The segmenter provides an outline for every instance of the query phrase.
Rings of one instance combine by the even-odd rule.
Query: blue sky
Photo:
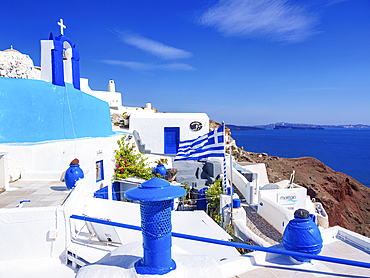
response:
[[[145,102],[151,102],[153,107],[165,112],[206,112],[211,119],[237,125],[256,125],[282,121],[298,123],[325,124],[370,124],[370,0],[302,0],[298,1],[270,0],[222,0],[146,1],[142,0],[104,1],[20,1],[14,0],[2,2],[0,12],[0,51],[12,47],[31,56],[36,66],[40,64],[40,39],[48,39],[50,31],[59,36],[61,28],[56,24],[62,17],[66,26],[65,34],[73,43],[77,43],[80,54],[81,77],[89,78],[90,88],[97,90],[106,90],[110,79],[114,79],[117,91],[121,92],[124,105],[133,106],[145,106]]]

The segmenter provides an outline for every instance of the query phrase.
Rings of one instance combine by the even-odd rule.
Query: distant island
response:
[[[231,130],[263,130],[266,128],[255,127],[257,126],[240,126],[228,124],[225,125]]]
[[[312,126],[307,127],[305,126],[297,126],[281,125],[277,125],[273,128],[276,129],[293,130],[324,130],[324,128],[320,126],[316,127]]]
[[[264,129],[275,129],[294,130],[324,130],[324,127],[320,125],[306,124],[287,123],[283,122],[278,122],[280,123],[275,123],[263,126],[266,128]]]
[[[245,126],[241,126],[229,124],[225,125],[231,130],[258,130],[273,129],[296,130],[313,130],[336,129],[369,129],[370,125],[357,124],[353,125],[325,125],[305,124],[289,123],[283,122],[279,122],[277,123],[273,123],[265,125]]]

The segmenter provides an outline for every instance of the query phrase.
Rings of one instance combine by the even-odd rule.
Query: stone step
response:
[[[196,181],[196,178],[193,176],[176,176],[176,181],[180,183],[182,183],[188,181],[188,182],[191,181]]]
[[[194,178],[195,178],[197,169],[189,168],[191,169],[187,168],[189,169],[177,169],[178,171],[177,176],[190,176]]]
[[[179,169],[194,168],[203,167],[204,164],[200,162],[196,161],[174,161],[173,164],[173,168]]]

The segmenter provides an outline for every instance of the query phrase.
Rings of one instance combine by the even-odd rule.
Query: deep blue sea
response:
[[[294,158],[308,156],[316,158],[334,170],[349,175],[363,184],[370,187],[370,129],[355,130],[353,129],[326,129],[324,130],[263,130],[231,131],[231,135],[235,140],[238,147],[243,146],[246,151],[256,152],[261,153],[265,151],[268,155],[289,158]]]

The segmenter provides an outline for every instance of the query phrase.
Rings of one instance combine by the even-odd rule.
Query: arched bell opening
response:
[[[74,44],[73,48],[69,39],[63,35],[59,36],[55,38],[51,33],[51,38],[54,44],[54,49],[52,49],[52,84],[60,86],[65,86],[65,83],[73,84],[74,88],[80,89],[80,84],[79,61],[79,53]]]
[[[64,80],[66,83],[73,84],[72,64],[72,48],[70,44],[66,41],[64,41],[63,44],[63,66]]]

